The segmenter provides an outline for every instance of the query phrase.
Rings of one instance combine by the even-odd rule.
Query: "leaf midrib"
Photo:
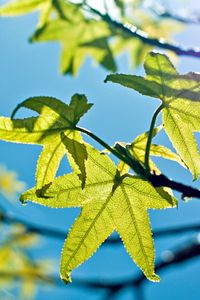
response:
[[[62,142],[59,142],[54,149],[49,160],[47,164],[47,167],[46,167],[44,175],[42,181],[42,185],[43,187],[46,177],[48,171],[47,171],[54,156],[54,155],[59,148],[61,146]],[[45,144],[44,148],[46,146]]]
[[[113,179],[111,180],[109,180],[100,182],[90,183],[86,183],[86,185],[83,191],[86,190],[88,189],[86,188],[92,188],[90,187],[101,185],[105,185],[113,183]],[[59,190],[58,194],[57,192],[56,194],[56,198],[60,197],[60,195],[64,193],[70,191],[68,192],[72,191],[79,190],[81,189],[82,191],[81,185],[77,186],[75,186],[70,188],[62,189],[64,190]],[[45,196],[55,195],[55,192],[47,192],[49,193],[45,193]],[[50,188],[51,190],[51,187]]]
[[[113,193],[111,192],[102,206],[102,207],[99,211],[95,218],[93,220],[88,229],[85,233],[84,235],[78,244],[78,246],[77,246],[75,251],[73,253],[69,258],[66,264],[66,267],[68,267],[68,266],[75,256],[80,249],[85,239],[88,235],[96,222],[98,220],[102,213],[106,208],[106,207],[113,195]]]
[[[168,116],[169,114],[174,124],[177,128],[180,134],[180,136],[187,150],[187,152],[189,155],[191,163],[192,163],[193,169],[195,172],[195,177],[197,173],[198,175],[198,170],[196,170],[196,167],[192,158],[192,156],[190,152],[190,148],[188,147],[186,142],[184,138],[183,137],[182,133],[179,127],[177,122],[175,122],[175,117],[174,119],[173,113],[171,113],[170,109],[165,108],[168,114]]]
[[[140,234],[140,230],[138,228],[137,222],[135,217],[134,212],[132,208],[131,201],[130,201],[125,189],[123,185],[121,185],[121,189],[127,204],[128,208],[129,208],[128,210],[130,214],[132,220],[135,228],[136,234],[138,238],[139,244],[143,254],[147,268],[148,271],[150,269],[150,265],[148,259],[148,257],[146,253],[145,248],[143,244],[141,235]],[[141,206],[143,205],[141,202]]]

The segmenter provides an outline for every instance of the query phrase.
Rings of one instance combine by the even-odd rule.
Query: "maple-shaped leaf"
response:
[[[162,209],[176,206],[176,201],[173,197],[166,193],[159,192],[148,182],[138,177],[129,175],[120,176],[113,162],[107,155],[100,153],[94,148],[87,146],[88,159],[85,164],[87,175],[84,189],[82,189],[80,182],[76,175],[72,173],[56,178],[45,192],[43,196],[38,195],[36,187],[22,194],[21,201],[29,200],[42,205],[55,208],[72,207],[82,207],[81,213],[71,229],[63,247],[61,263],[61,277],[66,282],[70,281],[70,272],[89,258],[114,230],[118,232],[128,253],[145,274],[147,278],[153,281],[158,281],[159,277],[154,272],[154,247],[147,209]]]
[[[162,101],[163,123],[164,128],[174,147],[185,164],[189,169],[193,175],[194,179],[197,179],[200,173],[200,156],[193,132],[200,131],[200,75],[196,73],[190,73],[183,75],[179,74],[166,55],[153,52],[150,52],[146,57],[144,66],[147,75],[144,77],[132,75],[117,74],[109,75],[106,79],[106,81],[111,81],[136,90],[142,94],[152,97],[158,98]]]
[[[68,21],[68,20],[59,18],[55,20],[52,20],[42,28],[38,29],[34,34],[30,40],[34,42],[59,41],[62,47],[60,68],[62,73],[66,74],[70,73],[73,75],[77,74],[78,71],[83,62],[88,55],[95,59],[99,63],[106,68],[110,70],[115,71],[116,67],[107,39],[111,34],[109,27],[105,22],[93,20],[86,20],[82,16],[78,19]]]
[[[14,112],[12,118],[20,107],[25,107],[35,111],[40,115],[37,117],[32,117],[24,119],[13,119],[1,117],[0,120],[0,139],[13,142],[33,144],[39,144],[43,146],[43,149],[38,160],[36,175],[37,189],[39,190],[51,183],[56,173],[61,160],[66,153],[71,155],[71,161],[78,165],[76,169],[78,174],[82,173],[81,177],[83,185],[85,180],[86,172],[85,174],[84,162],[86,156],[82,139],[78,131],[75,130],[75,126],[83,115],[91,108],[92,104],[87,103],[87,98],[83,95],[75,94],[71,99],[69,106],[57,99],[49,97],[36,97],[26,100],[19,105]],[[68,143],[63,143],[63,135],[68,139]],[[77,146],[81,156],[77,160]]]

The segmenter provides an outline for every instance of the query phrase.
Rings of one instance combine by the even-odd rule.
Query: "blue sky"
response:
[[[135,137],[148,129],[153,112],[158,105],[158,101],[153,99],[143,97],[132,91],[113,84],[103,82],[107,74],[105,70],[96,66],[88,59],[81,69],[79,75],[74,78],[67,76],[63,77],[58,71],[59,55],[59,47],[56,43],[29,44],[27,40],[33,31],[36,21],[36,14],[17,18],[8,18],[0,19],[0,41],[1,49],[0,64],[1,68],[0,109],[0,115],[9,116],[15,106],[20,102],[30,96],[54,96],[64,101],[69,102],[71,96],[76,92],[86,94],[90,102],[94,102],[94,106],[81,122],[81,125],[91,130],[112,145],[116,140],[129,142]],[[146,300],[157,299],[180,299],[185,300],[192,296],[192,300],[200,298],[199,283],[199,277],[200,261],[196,260],[161,273],[161,284],[147,283],[145,287]],[[86,263],[73,272],[73,277],[118,279],[140,272],[126,253],[122,245],[111,248],[105,247],[101,249]],[[40,150],[40,146],[23,145],[0,142],[0,162],[17,171],[21,180],[26,181],[29,187],[34,186],[34,171]],[[56,210],[44,208],[30,203],[25,207],[18,203],[14,207],[5,200],[4,204],[8,209],[12,209],[14,213],[24,219],[30,220],[35,223],[63,229],[67,231],[79,211],[68,209]],[[150,212],[152,228],[157,228],[181,224],[200,222],[199,213],[200,209],[198,201],[193,201],[187,204],[181,202],[178,209],[155,212]],[[49,299],[91,300],[102,299],[102,293],[89,293],[69,286],[65,288],[49,289],[40,288],[36,300]],[[41,247],[34,250],[33,254],[39,258],[52,257],[57,261],[56,269],[58,273],[59,265],[59,259],[62,243],[55,240],[44,240]],[[158,160],[161,168],[168,176],[192,185],[192,179],[186,170],[182,169],[175,164]],[[187,46],[200,45],[200,38],[198,26],[188,26],[184,32],[176,37],[177,41]],[[164,251],[188,240],[188,236],[176,236],[176,237],[155,241],[157,258]],[[178,68],[179,72],[200,71],[200,60],[184,57],[179,60]],[[131,73],[126,55],[122,55],[118,60],[119,72],[124,73]],[[133,291],[127,291],[115,298],[126,300],[133,299]],[[156,142],[170,146],[170,142],[164,134],[160,134]],[[59,171],[59,175],[69,170],[67,161],[63,161]],[[134,72],[143,74],[142,67]],[[193,8],[199,5],[193,0]],[[24,115],[24,111],[18,115]],[[195,183],[197,187],[199,182]]]

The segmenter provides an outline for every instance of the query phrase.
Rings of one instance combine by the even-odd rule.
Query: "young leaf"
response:
[[[200,156],[198,151],[197,144],[194,137],[193,132],[200,131],[200,83],[200,75],[196,73],[189,73],[185,75],[180,75],[176,70],[170,61],[167,56],[158,53],[150,52],[146,57],[145,63],[144,65],[147,76],[143,77],[132,75],[127,75],[119,74],[107,76],[106,81],[111,81],[136,90],[142,94],[153,97],[158,98],[162,101],[163,109],[163,126],[173,145],[176,150],[185,164],[189,169],[193,175],[194,179],[197,179],[200,173]]]
[[[129,149],[132,155],[136,158],[144,163],[145,153],[146,146],[149,132],[144,132],[144,133],[140,135],[130,144]],[[185,167],[185,166],[179,156],[166,147],[161,145],[151,144],[150,151],[150,156],[162,157],[176,162]],[[162,126],[153,129],[153,136],[154,136],[161,130]],[[152,165],[152,168],[157,170],[157,168],[154,163],[150,159],[150,168]]]
[[[43,188],[43,186],[50,184],[54,177],[58,168],[59,164],[65,153],[68,153],[62,139],[61,134],[79,143],[82,141],[80,134],[75,129],[76,124],[85,113],[91,108],[92,104],[87,103],[87,98],[83,95],[76,94],[71,98],[71,103],[67,105],[59,100],[54,98],[46,97],[38,97],[27,99],[18,106],[13,113],[12,118],[20,107],[26,107],[39,113],[39,117],[33,117],[25,119],[20,119],[0,118],[0,139],[8,141],[43,145],[43,149],[38,161],[36,175],[37,189],[39,190]],[[82,178],[84,184],[86,174],[84,173],[83,164],[80,168],[80,159],[78,165],[83,173]],[[71,146],[70,150],[74,157],[78,155],[72,151],[78,150],[75,147],[73,150]],[[77,159],[75,161],[77,164]]]
[[[144,164],[145,158],[145,153],[147,141],[149,133],[150,132],[144,132],[144,133],[136,137],[134,141],[130,144],[121,143],[124,147],[124,149],[130,153],[133,158],[139,161],[143,164]],[[184,167],[186,166],[184,164],[178,155],[166,147],[161,145],[151,144],[150,151],[150,156],[154,156],[161,157],[174,161],[180,164]],[[124,161],[120,161],[118,167],[118,169],[121,175],[128,172],[130,167],[123,162]],[[155,172],[160,175],[160,171],[153,161],[150,158],[149,163],[151,171]],[[154,128],[152,135],[153,137],[161,130],[162,126],[158,126],[160,127]]]
[[[61,266],[61,276],[64,281],[70,281],[70,272],[89,258],[113,231],[117,230],[128,252],[137,265],[141,268],[147,278],[153,281],[158,281],[159,277],[154,272],[154,249],[147,209],[162,209],[176,206],[176,200],[168,194],[159,193],[151,184],[141,178],[127,175],[121,176],[116,171],[116,167],[108,156],[100,153],[91,147],[87,146],[88,159],[85,164],[87,175],[84,189],[82,189],[80,182],[75,174],[69,174],[56,178],[42,196],[37,195],[36,187],[22,194],[21,201],[31,200],[36,203],[51,207],[70,207],[75,206],[82,207],[81,214],[75,222],[65,242],[62,253]]]

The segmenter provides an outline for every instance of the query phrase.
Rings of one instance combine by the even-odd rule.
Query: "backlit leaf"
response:
[[[56,178],[42,196],[37,195],[37,190],[34,188],[24,193],[21,197],[22,201],[30,200],[36,203],[51,207],[70,207],[74,206],[83,207],[80,215],[72,227],[64,245],[61,262],[61,277],[66,282],[70,281],[70,272],[90,257],[111,233],[115,230],[118,232],[129,254],[135,262],[143,271],[147,278],[153,281],[158,281],[159,277],[154,272],[154,249],[147,209],[162,209],[176,206],[176,202],[174,198],[168,194],[163,197],[150,183],[138,177],[128,175],[120,176],[114,164],[108,156],[99,152],[87,145],[88,158],[85,163],[87,175],[84,189],[82,189],[81,184],[76,175],[69,174]]]
[[[74,139],[69,138],[63,133],[61,133],[61,137],[62,141],[65,146],[66,150],[71,154],[73,161],[73,163],[71,160],[71,165],[73,166],[73,170],[77,173],[82,183],[83,188],[84,187],[86,178],[85,162],[87,159],[87,152],[86,147],[83,143],[79,142]]]
[[[200,131],[200,75],[196,73],[189,73],[181,76],[176,70],[170,61],[167,56],[157,53],[152,52],[147,55],[144,66],[147,76],[143,77],[134,75],[122,75],[124,74],[109,75],[106,80],[118,83],[122,85],[136,90],[142,94],[161,99],[163,106],[163,126],[173,145],[176,150],[185,164],[189,169],[193,175],[194,179],[197,179],[200,173],[200,157],[193,132]]]
[[[12,119],[8,118],[0,118],[0,139],[8,141],[15,142],[35,144],[39,144],[43,146],[43,148],[38,161],[36,174],[37,188],[39,191],[42,187],[51,183],[56,173],[61,160],[67,152],[62,140],[61,134],[65,134],[65,136],[77,142],[82,141],[80,134],[75,130],[75,126],[83,115],[91,108],[92,104],[87,103],[87,98],[83,95],[75,94],[72,98],[70,104],[68,105],[55,98],[45,97],[37,97],[26,100],[17,106],[13,114]],[[25,107],[35,111],[40,115],[37,117],[32,117],[24,119],[13,119],[14,115],[20,107]],[[83,166],[81,166],[81,172],[83,172]],[[86,175],[84,173],[83,182]],[[73,149],[70,148],[72,155]],[[73,151],[77,151],[75,147]]]
[[[145,153],[148,136],[149,132],[145,132],[137,137],[134,141],[130,144],[129,149],[130,150],[132,155],[136,158],[144,163]],[[185,167],[185,166],[179,156],[168,148],[164,146],[161,145],[151,144],[150,151],[150,156],[153,156],[160,157],[174,161]],[[153,136],[154,136],[161,130],[162,126],[158,127],[153,130]],[[150,159],[150,168],[152,165],[152,168],[157,170],[157,168],[154,163]]]
[[[115,64],[107,39],[111,34],[109,27],[104,22],[92,20],[85,20],[82,18],[78,22],[74,20],[69,22],[65,19],[59,19],[53,20],[47,24],[42,28],[38,29],[32,37],[30,41],[36,42],[57,41],[61,43],[62,48],[61,57],[61,63],[60,68],[63,73],[69,73],[76,74],[85,59],[89,55],[105,67],[112,71],[116,70]]]

